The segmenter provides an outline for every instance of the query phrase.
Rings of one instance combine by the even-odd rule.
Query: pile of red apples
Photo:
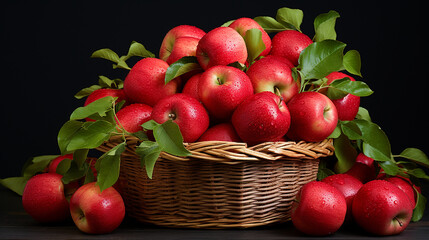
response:
[[[313,181],[308,183],[301,188],[293,204],[291,218],[294,226],[303,233],[316,236],[323,236],[333,234],[343,226],[352,226],[357,225],[369,233],[382,236],[399,234],[406,229],[411,220],[420,188],[416,186],[407,178],[399,176],[387,176],[383,172],[375,176],[377,162],[361,153],[357,157],[355,163],[351,169],[344,173],[331,175],[319,181]]]
[[[249,18],[241,18],[234,21],[227,27],[219,27],[206,32],[194,26],[180,25],[170,30],[165,36],[159,52],[159,58],[144,58],[133,66],[126,77],[122,89],[99,89],[92,92],[85,101],[85,105],[107,96],[115,97],[117,102],[126,101],[116,115],[118,126],[129,133],[141,132],[143,123],[153,120],[161,124],[171,119],[179,126],[184,142],[209,141],[223,141],[246,142],[249,146],[264,142],[289,141],[287,140],[317,142],[328,138],[335,128],[339,120],[353,120],[358,112],[360,97],[349,94],[340,99],[331,100],[321,91],[300,92],[300,81],[293,78],[292,68],[297,66],[301,51],[314,42],[306,34],[293,30],[285,30],[270,37],[257,22]],[[403,230],[409,223],[414,203],[409,199],[412,189],[406,194],[392,183],[393,179],[371,181],[365,184],[350,174],[332,175],[319,182],[312,182],[304,186],[298,196],[292,217],[293,224],[304,233],[315,235],[333,234],[345,221],[354,221],[370,232],[378,234],[394,234]],[[71,216],[81,231],[88,233],[110,233],[121,224],[125,214],[124,203],[118,191],[111,187],[101,192],[95,183],[84,184],[72,183],[65,186],[55,168],[61,160],[73,156],[61,156],[52,162],[47,173],[39,174],[31,178],[26,185],[22,199],[25,210],[36,220],[42,222],[53,222],[65,220]],[[177,77],[166,83],[165,78],[168,67],[184,57],[196,57],[201,70],[188,72]],[[258,57],[249,61],[245,37],[247,30],[256,28],[261,31],[265,48]],[[340,72],[334,72],[326,76],[328,83],[346,77],[354,81],[352,77]]]

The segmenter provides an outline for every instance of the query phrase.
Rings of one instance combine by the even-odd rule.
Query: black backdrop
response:
[[[427,22],[423,15],[423,1],[388,1],[388,5],[381,1],[217,1],[10,1],[2,2],[0,27],[1,39],[1,88],[3,97],[1,104],[1,178],[19,175],[23,163],[32,156],[59,153],[56,141],[57,132],[75,108],[83,104],[83,100],[76,100],[73,96],[78,90],[96,83],[99,75],[124,79],[128,70],[113,70],[109,62],[101,59],[90,59],[91,53],[97,49],[110,48],[120,54],[126,54],[130,43],[135,40],[157,55],[161,41],[167,31],[177,25],[186,24],[194,25],[208,31],[229,20],[241,17],[253,17],[265,15],[274,17],[277,9],[281,7],[299,8],[304,11],[304,19],[301,29],[312,38],[314,33],[313,20],[318,14],[334,10],[340,13],[336,27],[339,40],[348,44],[346,50],[356,49],[361,53],[363,78],[375,92],[372,96],[362,99],[362,105],[370,111],[373,121],[379,124],[389,137],[395,154],[407,147],[417,147],[429,153],[428,139],[429,135],[427,101],[427,61],[423,55],[427,44],[424,38]]]

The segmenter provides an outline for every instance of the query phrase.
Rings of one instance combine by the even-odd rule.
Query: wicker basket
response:
[[[139,143],[137,138],[127,136],[127,148],[121,157],[121,169],[119,181],[128,215],[142,222],[155,224],[161,226],[188,228],[245,228],[258,226],[290,220],[291,204],[301,186],[306,183],[316,179],[318,168],[319,158],[331,155],[334,150],[331,139],[317,143],[293,142],[264,143],[248,148],[245,143],[229,142],[198,142],[184,145],[193,155],[188,157],[178,157],[163,152],[156,163],[152,179],[148,179],[145,170],[141,167],[139,157],[135,152],[135,147]],[[119,139],[112,138],[109,142],[105,143],[98,149],[105,152],[117,144]]]

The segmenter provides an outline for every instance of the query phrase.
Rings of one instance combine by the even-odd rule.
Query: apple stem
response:
[[[176,114],[172,113],[169,113],[168,118],[172,120],[175,120],[176,118]]]
[[[283,98],[279,89],[276,85],[274,88],[274,92],[279,98],[278,107],[281,108],[282,106],[282,104],[281,104],[283,100]]]
[[[400,220],[395,216],[394,218],[398,223],[400,226],[401,228],[403,225],[403,224],[401,220]]]

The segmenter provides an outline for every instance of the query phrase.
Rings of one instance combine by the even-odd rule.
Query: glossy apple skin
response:
[[[286,30],[278,33],[272,38],[272,48],[270,54],[273,55],[281,56],[286,58],[292,62],[294,66],[297,66],[300,53],[309,45],[314,42],[306,35],[297,31],[293,30]]]
[[[392,183],[382,180],[374,180],[367,183],[359,190],[354,199],[352,209],[354,219],[363,229],[370,233],[378,235],[392,235],[401,233],[408,225],[412,216],[413,208],[410,201],[405,193]]]
[[[183,88],[182,93],[187,94],[193,97],[199,101],[200,101],[199,95],[198,92],[198,88],[199,80],[202,74],[203,73],[197,73],[188,79]]]
[[[251,65],[246,73],[249,77],[252,83],[255,93],[257,93],[265,91],[269,91],[277,94],[278,90],[283,99],[286,103],[294,96],[299,93],[300,85],[293,78],[291,68],[286,64],[284,62],[273,57],[266,57],[257,61]]]
[[[165,85],[165,74],[169,65],[164,61],[156,58],[144,58],[136,63],[129,72],[124,81],[124,92],[129,100],[134,103],[141,103],[146,104],[152,107],[162,98],[175,94],[178,90],[180,83],[180,78],[176,78]]]
[[[189,143],[197,140],[207,129],[209,125],[209,117],[207,112],[203,105],[196,99],[186,94],[178,93],[160,100],[153,108],[152,115],[152,119],[161,124],[171,119],[174,122],[178,125],[183,137],[184,141]]]
[[[169,30],[162,41],[159,53],[159,58],[169,64],[173,63],[179,59],[184,56],[195,56],[196,47],[199,40],[205,35],[204,31],[197,27],[189,25],[179,25]],[[185,37],[187,39],[181,39]]]
[[[73,154],[65,154],[67,155],[63,155],[59,156],[52,160],[48,167],[48,172],[51,173],[56,173],[56,170],[59,163],[65,159],[73,159]]]
[[[205,70],[211,67],[219,65],[227,65],[231,63],[238,62],[245,64],[247,57],[247,50],[246,45],[242,36],[238,32],[233,29],[229,27],[219,27],[210,31],[200,39],[199,43],[197,47],[196,56],[201,67]]]
[[[188,37],[182,37],[177,39],[175,43],[172,51],[168,58],[167,57],[166,62],[170,65],[183,57],[188,56],[196,56],[196,50],[200,39],[196,38]]]
[[[413,207],[414,208],[416,204],[416,194],[413,188],[413,185],[409,179],[399,176],[393,176],[395,177],[390,177],[383,179],[394,184],[395,185],[405,193],[408,197]]]
[[[253,86],[248,76],[242,71],[236,68],[228,66],[214,66],[205,71],[201,76],[199,81],[198,88],[199,98],[208,111],[211,117],[218,120],[225,121],[229,120],[233,112],[242,101],[253,94]]]
[[[241,140],[235,130],[231,123],[221,123],[211,127],[205,132],[203,134],[198,140],[199,141],[223,141],[236,142],[240,142]]]
[[[350,121],[354,120],[358,112],[360,104],[360,97],[351,94],[347,94],[344,98],[336,99],[332,100],[332,101],[336,107],[338,112],[338,116],[339,120],[344,121]],[[333,72],[326,76],[328,80],[327,85],[331,84],[333,81],[347,77],[352,81],[356,80],[352,77],[346,74],[339,72]]]
[[[29,179],[24,189],[22,197],[22,203],[25,210],[32,218],[39,222],[44,222],[42,223],[63,221],[70,218],[69,205],[64,192],[64,186],[61,180],[62,176],[56,173],[45,173],[36,175]]]
[[[352,167],[347,171],[345,173],[354,177],[361,181],[362,183],[366,183],[375,179],[376,177],[376,171],[374,163],[374,159],[368,157],[362,153],[359,153],[356,158],[356,160]]]
[[[123,200],[120,194],[112,187],[110,187],[101,192],[99,186],[94,182],[88,183],[80,187],[73,195],[70,201],[70,212],[73,220],[77,227],[83,232],[91,234],[102,234],[109,233],[116,229],[121,223],[125,215],[125,208]]]
[[[251,145],[264,142],[276,141],[286,134],[289,128],[290,122],[290,115],[286,105],[276,94],[269,92],[262,92],[253,95],[242,102],[233,113],[232,119],[232,123],[237,133],[241,139]]]
[[[117,97],[116,103],[118,103],[124,100],[126,100],[126,96],[123,89],[98,89],[94,91],[85,99],[84,106],[86,106],[91,103],[95,101],[104,97],[112,96],[113,97]]]
[[[260,30],[262,35],[262,40],[265,46],[265,50],[261,52],[262,53],[258,56],[264,56],[268,55],[271,49],[271,39],[270,37],[264,29],[254,20],[250,18],[244,18],[246,17],[237,19],[228,26],[234,29],[243,37],[245,37],[246,32],[251,29],[255,28]]]
[[[338,121],[338,115],[335,106],[329,98],[322,94],[317,92],[303,92],[296,95],[289,101],[287,105],[289,109],[291,117],[291,124],[290,129],[287,134],[287,137],[293,140],[302,140],[310,142],[316,142],[324,140],[334,131]]]
[[[119,110],[116,115],[117,119],[118,125],[122,126],[126,131],[130,133],[134,133],[142,130],[144,129],[140,126],[144,123],[150,120],[151,120],[152,107],[148,105],[139,103],[135,103],[127,106]]]
[[[334,174],[323,179],[322,182],[324,182],[338,189],[344,196],[346,201],[347,207],[347,211],[345,219],[345,221],[350,223],[351,222],[353,217],[352,214],[352,203],[354,198],[356,194],[363,185],[361,181],[360,181],[354,177],[346,174]]]
[[[296,198],[297,201],[292,203],[292,212],[291,219],[294,226],[300,231],[308,235],[321,236],[329,235],[335,233],[342,225],[345,219],[347,208],[346,200],[341,192],[334,187],[324,182],[317,181],[313,181],[304,185],[299,192]]]

